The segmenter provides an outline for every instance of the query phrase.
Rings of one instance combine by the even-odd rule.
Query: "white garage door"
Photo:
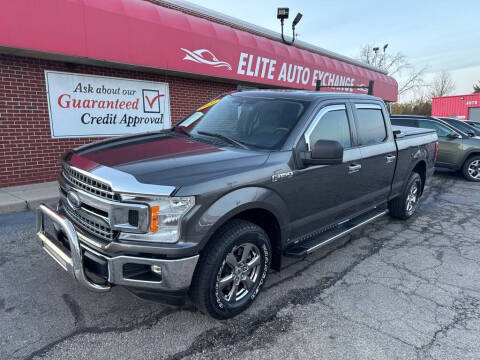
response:
[[[469,109],[469,113],[468,120],[475,121],[480,121],[480,107],[472,107],[470,108]]]

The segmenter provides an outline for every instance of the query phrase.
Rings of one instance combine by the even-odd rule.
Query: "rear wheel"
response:
[[[422,185],[422,181],[420,176],[417,172],[412,172],[407,182],[407,186],[405,188],[403,192],[398,198],[392,199],[389,203],[389,210],[392,217],[404,220],[410,218],[414,214],[418,207],[421,193]]]
[[[478,156],[473,156],[466,160],[463,166],[462,171],[463,175],[467,180],[472,181],[479,182],[480,180],[480,156],[476,155]]]
[[[262,228],[245,220],[234,219],[222,227],[212,238],[202,254],[191,284],[190,292],[192,299],[202,311],[216,318],[221,319],[231,318],[248,308],[254,300],[266,280],[271,260],[271,249],[268,237]]]

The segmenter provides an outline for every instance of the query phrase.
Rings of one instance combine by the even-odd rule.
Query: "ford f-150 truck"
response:
[[[407,219],[416,211],[426,183],[433,171],[438,146],[436,133],[430,129],[401,127],[393,129],[384,102],[376,97],[350,94],[276,90],[253,90],[226,94],[198,109],[171,129],[105,140],[78,148],[64,155],[61,160],[60,199],[56,210],[41,204],[37,213],[37,232],[45,251],[86,288],[100,292],[107,291],[114,285],[124,286],[139,296],[172,304],[182,304],[188,295],[203,312],[220,319],[232,317],[244,310],[252,303],[266,281],[270,268],[280,270],[283,257],[303,258],[312,252],[387,213],[396,218]]]

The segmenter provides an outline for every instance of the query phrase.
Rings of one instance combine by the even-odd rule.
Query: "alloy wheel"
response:
[[[255,245],[251,243],[245,243],[233,248],[231,252],[227,254],[218,273],[216,287],[218,290],[218,294],[222,300],[232,305],[236,304],[247,296],[254,288],[256,283],[260,276],[261,270],[261,254],[259,248]]]
[[[418,200],[419,186],[418,182],[415,182],[410,188],[410,189],[407,196],[406,203],[406,210],[409,214],[413,212],[417,204]]]
[[[475,160],[471,162],[468,167],[468,173],[472,178],[477,180],[480,179],[480,160]]]

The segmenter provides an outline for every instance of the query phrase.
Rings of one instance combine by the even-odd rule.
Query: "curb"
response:
[[[0,188],[0,215],[34,210],[42,203],[52,206],[55,206],[59,198],[58,191],[58,182],[53,182],[28,185]]]

